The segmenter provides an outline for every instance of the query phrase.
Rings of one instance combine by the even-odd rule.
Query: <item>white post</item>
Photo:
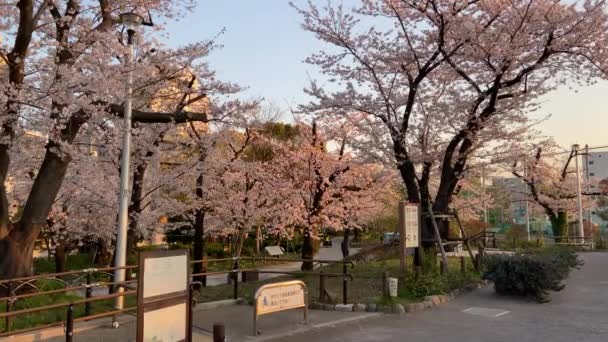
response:
[[[132,99],[132,85],[133,81],[132,66],[134,55],[134,23],[127,22],[128,44],[128,61],[127,90],[127,95],[124,107],[124,122],[123,143],[121,156],[119,208],[117,237],[116,241],[115,266],[120,269],[115,269],[113,282],[118,283],[124,282],[127,251],[128,209],[130,198],[130,189],[129,185],[130,167],[131,133]],[[124,308],[124,296],[117,296],[114,305],[115,309],[120,310]],[[124,292],[123,284],[119,284],[115,287],[118,292]]]
[[[486,195],[485,180],[485,165],[482,165],[481,183],[482,189],[482,197],[483,215],[484,223],[487,224],[489,223],[488,217],[488,213],[485,195]]]
[[[576,173],[576,180],[577,198],[577,202],[579,230],[579,238],[581,238],[581,242],[584,242],[584,234],[583,217],[582,204],[581,183],[579,166],[578,157],[578,149],[580,145],[576,144],[572,146],[574,153]]]
[[[528,199],[529,193],[529,187],[527,181],[527,165],[525,159],[523,165],[524,166],[524,170],[525,200],[525,218],[526,222],[527,240],[529,242],[531,237],[530,234],[530,226],[529,207],[529,203]]]

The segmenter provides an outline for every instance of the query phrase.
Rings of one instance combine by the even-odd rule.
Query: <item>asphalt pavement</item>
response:
[[[566,287],[563,291],[552,294],[551,303],[540,304],[516,298],[497,296],[491,285],[461,296],[455,300],[433,309],[401,316],[387,315],[322,329],[313,330],[285,338],[279,338],[272,341],[306,342],[317,341],[329,342],[390,341],[414,341],[479,342],[483,341],[502,342],[539,342],[543,341],[562,342],[604,342],[608,341],[608,253],[584,253],[580,255],[586,263],[581,270],[574,271],[566,282]],[[474,315],[473,313],[488,315]]]

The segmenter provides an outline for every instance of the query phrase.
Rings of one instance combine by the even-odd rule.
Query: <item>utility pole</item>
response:
[[[527,164],[525,159],[523,163],[524,170],[524,174],[525,196],[525,218],[526,222],[527,240],[529,242],[531,238],[530,235],[530,226],[529,207],[529,203],[528,199],[529,193],[529,187],[527,181]]]
[[[485,195],[486,195],[485,180],[485,165],[482,165],[481,177],[482,195],[483,218],[485,224],[488,224],[488,213]]]
[[[591,191],[590,173],[589,168],[589,148],[587,143],[585,146],[585,151],[584,155],[585,159],[585,167],[586,185],[586,189],[587,193],[590,193]],[[591,226],[593,224],[592,219],[592,212],[591,208],[588,208],[587,211],[588,221]]]
[[[578,154],[579,145],[575,143],[572,147],[574,155],[575,161],[577,193],[577,210],[578,214],[579,232],[579,237],[581,240],[581,242],[584,242],[584,231],[583,220],[582,203],[581,184],[581,180],[579,167]]]

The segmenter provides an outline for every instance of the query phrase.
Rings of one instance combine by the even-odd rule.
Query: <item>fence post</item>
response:
[[[461,256],[460,259],[460,265],[461,273],[465,274],[466,272],[466,261],[464,256]]]
[[[225,336],[225,325],[222,323],[215,323],[213,326],[213,342],[224,342],[226,341]]]
[[[389,276],[389,272],[385,271],[384,273],[383,271],[383,298],[388,298],[390,297],[388,280]]]
[[[91,271],[88,271],[86,278],[86,284],[87,286],[85,290],[85,296],[87,299],[91,298],[92,294],[92,289],[91,284],[92,276]],[[87,316],[91,315],[91,302],[86,302],[85,305],[85,316]]]
[[[67,312],[66,322],[65,331],[66,342],[72,342],[73,336],[73,306],[71,303],[68,307]]]
[[[236,258],[235,261],[233,272],[233,286],[234,284],[233,291],[233,299],[238,299],[239,287],[239,260],[240,259]]]
[[[346,305],[348,301],[348,291],[347,272],[347,263],[345,262],[343,262],[343,304]]]
[[[322,270],[321,269],[319,276],[319,303],[325,303],[325,275],[324,275]]]
[[[5,332],[9,332],[11,331],[12,321],[12,316],[7,316],[5,319]],[[6,301],[6,311],[7,313],[12,311],[13,306],[14,302],[12,298],[8,298]],[[8,282],[7,285],[7,297],[11,297],[13,289],[12,286],[12,282]]]

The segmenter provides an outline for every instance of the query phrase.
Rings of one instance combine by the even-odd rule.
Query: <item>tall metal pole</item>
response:
[[[133,81],[132,66],[134,55],[134,41],[135,32],[133,23],[127,23],[128,45],[128,63],[127,86],[127,95],[124,107],[124,122],[123,143],[121,155],[120,174],[120,185],[118,227],[116,243],[115,261],[114,282],[117,283],[124,282],[125,278],[125,270],[127,251],[128,209],[130,198],[129,175],[130,177],[130,164],[132,109],[132,85]],[[120,310],[124,308],[124,296],[117,296],[114,305],[115,309]],[[119,284],[115,287],[118,292],[124,292],[124,287]]]
[[[587,143],[585,146],[585,155],[584,153],[585,161],[585,165],[586,189],[587,193],[590,193],[591,191],[590,173],[589,168],[589,149]],[[587,211],[588,223],[589,221],[590,226],[593,224],[592,219],[592,212],[591,208],[588,208]]]
[[[531,238],[530,233],[530,226],[529,207],[529,203],[528,199],[529,193],[529,187],[527,181],[527,165],[525,159],[523,165],[524,166],[524,170],[525,200],[525,218],[526,222],[527,240],[529,242]]]
[[[581,182],[578,157],[578,149],[580,145],[576,144],[572,146],[574,153],[576,173],[576,178],[577,200],[578,217],[579,229],[579,239],[584,240],[584,235],[583,216],[582,205]]]
[[[486,195],[485,178],[485,165],[482,165],[481,183],[482,189],[482,197],[483,215],[484,223],[486,224],[490,223],[488,221],[488,212],[486,200],[485,195]]]

